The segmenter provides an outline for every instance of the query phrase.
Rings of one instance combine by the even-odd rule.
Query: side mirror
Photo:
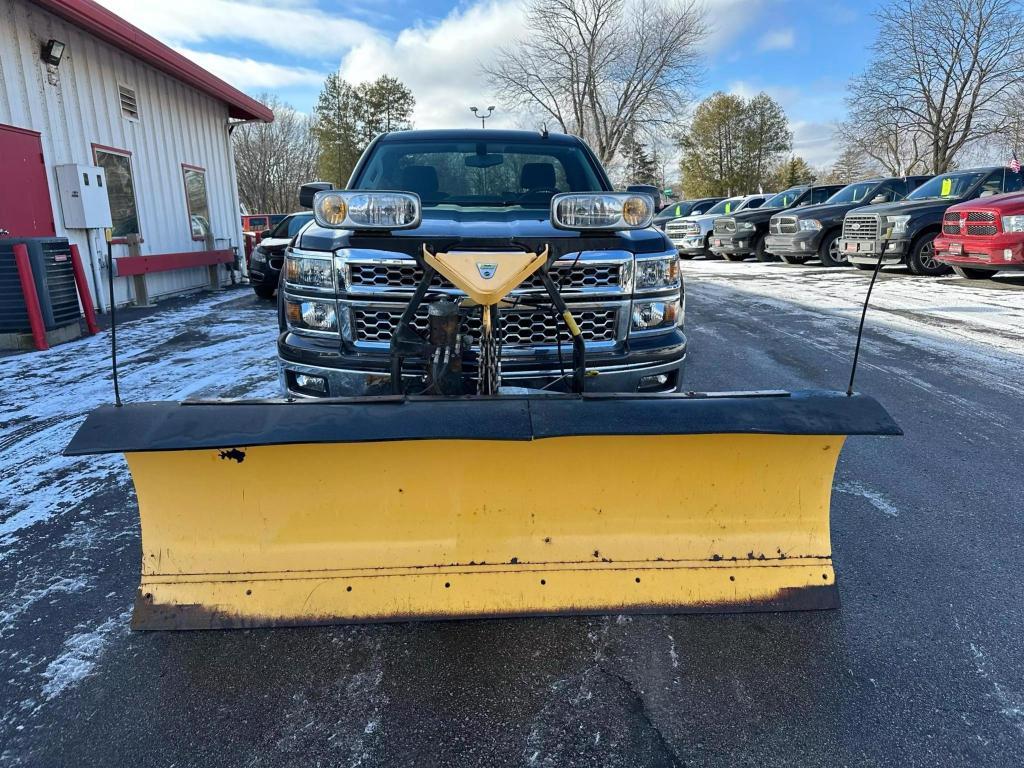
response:
[[[883,203],[888,202],[888,196],[883,194],[879,194],[874,196],[870,202],[872,204]]]
[[[319,192],[333,189],[332,183],[319,181],[321,182],[311,182],[301,185],[299,191],[299,206],[305,208],[312,208],[315,195]]]
[[[261,240],[269,237],[271,233],[271,229],[265,229],[260,232],[258,236],[259,240]]]

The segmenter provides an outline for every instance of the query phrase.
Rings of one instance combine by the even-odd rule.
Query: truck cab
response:
[[[507,251],[549,249],[559,257],[550,271],[583,334],[587,355],[586,390],[607,392],[676,391],[688,344],[683,331],[684,297],[676,250],[664,233],[653,227],[620,231],[575,231],[553,226],[550,201],[559,192],[613,192],[613,187],[595,155],[581,139],[565,134],[488,130],[413,130],[386,134],[374,140],[361,157],[346,188],[353,190],[388,190],[414,193],[420,199],[421,217],[414,227],[384,231],[359,231],[307,225],[286,251],[280,295],[281,331],[278,348],[282,384],[289,396],[306,397],[390,394],[389,345],[400,318],[423,275],[413,255],[428,250],[493,252],[496,261]],[[566,390],[571,340],[548,304],[542,286],[532,278],[513,292],[501,310],[501,374],[504,385]],[[465,301],[465,295],[438,275],[433,295]],[[402,385],[408,393],[422,390],[415,359],[402,370],[412,374]],[[479,333],[467,311],[461,322],[470,345],[478,343]],[[416,330],[425,332],[429,324],[425,313],[413,319]]]
[[[1001,166],[989,166],[947,172],[935,176],[912,192],[902,201],[858,208],[844,216],[843,231],[839,247],[851,263],[862,269],[873,269],[880,257],[882,266],[905,264],[913,274],[921,276],[937,276],[951,272],[951,267],[936,258],[934,240],[940,234],[944,213],[956,203],[1022,190],[1021,174]]]
[[[848,262],[839,245],[844,215],[850,211],[871,204],[878,204],[900,200],[927,180],[928,176],[911,176],[907,177],[874,178],[849,184],[820,204],[807,206],[773,215],[769,223],[769,234],[766,240],[766,250],[790,264],[800,264],[817,257],[825,267],[847,266]]]
[[[754,255],[758,261],[774,261],[778,259],[765,249],[770,220],[776,213],[801,206],[820,204],[840,189],[844,185],[801,185],[779,192],[755,210],[742,211],[732,216],[719,217],[715,220],[710,248],[713,253],[731,261],[742,261]]]

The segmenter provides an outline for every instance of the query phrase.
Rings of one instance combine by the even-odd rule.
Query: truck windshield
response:
[[[385,141],[377,144],[351,188],[356,189],[398,190],[418,193],[424,206],[501,207],[547,208],[555,193],[604,191],[602,183],[589,157],[579,145],[553,143],[542,140],[531,142],[492,142],[437,140]]]
[[[826,200],[827,204],[850,203],[858,203],[863,201],[879,187],[879,182],[875,181],[873,182],[863,182],[851,184],[843,188]]]
[[[954,199],[962,197],[968,193],[985,173],[984,171],[974,171],[939,175],[934,177],[907,196],[906,200],[943,199]]]
[[[806,190],[803,188],[793,188],[776,194],[765,202],[761,207],[766,209],[773,208],[789,208]]]
[[[738,197],[720,201],[707,211],[707,214],[728,214],[740,209],[743,199]]]

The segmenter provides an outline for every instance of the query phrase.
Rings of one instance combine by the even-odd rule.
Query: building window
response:
[[[205,170],[195,166],[183,165],[184,183],[192,237],[195,240],[204,240],[211,231]]]
[[[139,120],[139,111],[136,91],[130,87],[118,84],[118,88],[120,105],[123,117],[132,120]]]
[[[131,163],[131,154],[127,151],[93,145],[95,163],[104,169],[106,177],[108,197],[111,211],[113,236],[121,240],[131,234],[140,235],[140,230]]]

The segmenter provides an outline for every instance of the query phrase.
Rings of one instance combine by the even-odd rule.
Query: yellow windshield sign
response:
[[[732,204],[728,202],[727,202],[725,206],[725,213],[727,213],[727,214],[731,212]]]
[[[941,188],[940,195],[943,197],[947,197],[951,195],[952,185],[952,179],[947,177],[942,180],[941,184]]]

